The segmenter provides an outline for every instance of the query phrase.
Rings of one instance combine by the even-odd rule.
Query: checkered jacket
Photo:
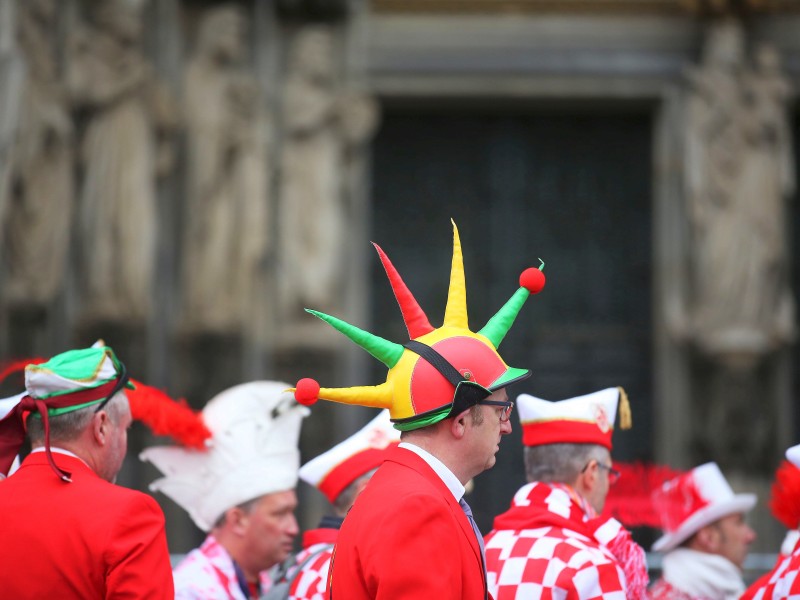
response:
[[[209,535],[200,547],[189,553],[173,572],[176,600],[248,600],[239,584],[232,558],[213,536]],[[269,588],[270,583],[268,570],[260,574],[262,592]]]
[[[528,600],[557,598],[567,600],[625,600],[628,596],[624,569],[611,550],[599,540],[614,539],[623,532],[627,537],[626,546],[638,556],[636,566],[646,585],[646,570],[643,563],[644,554],[640,547],[629,540],[629,534],[614,520],[589,519],[595,515],[589,506],[568,486],[535,482],[524,486],[515,494],[510,510],[495,519],[494,528],[485,538],[486,558],[489,590],[496,600]]]
[[[288,600],[325,600],[325,594],[330,564],[333,551],[331,544],[335,542],[338,530],[325,528],[308,531],[304,536],[304,549],[296,556],[296,563],[301,564],[310,556],[316,554],[316,556],[304,565],[292,582]]]
[[[739,600],[753,600],[794,599],[800,598],[800,544],[797,545],[791,555],[778,562],[771,572],[763,576],[759,579],[745,591]]]

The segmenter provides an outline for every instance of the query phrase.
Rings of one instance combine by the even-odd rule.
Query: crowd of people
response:
[[[454,248],[444,325],[434,329],[385,253],[376,246],[407,327],[410,340],[399,345],[323,313],[311,311],[388,366],[387,381],[374,387],[324,388],[309,378],[292,387],[276,381],[249,381],[212,397],[201,413],[175,411],[167,397],[149,403],[145,418],[135,383],[112,349],[102,344],[66,352],[25,368],[25,392],[0,402],[0,473],[7,476],[0,484],[2,597],[19,599],[164,598],[223,600],[583,599],[784,599],[800,594],[800,544],[788,545],[773,570],[747,588],[740,571],[754,534],[745,517],[757,502],[753,494],[735,494],[716,463],[703,464],[663,484],[651,498],[662,519],[663,533],[652,549],[663,554],[661,578],[650,582],[645,552],[622,523],[603,514],[609,489],[619,475],[612,458],[614,429],[630,427],[630,405],[622,388],[609,388],[567,400],[549,401],[523,393],[512,400],[506,387],[529,376],[529,370],[507,366],[497,349],[528,297],[544,288],[543,270],[531,268],[521,274],[520,287],[479,332],[469,330],[460,239],[454,226]],[[152,496],[114,484],[127,450],[127,430],[133,419],[142,419],[158,433],[173,433],[179,444],[147,448],[141,455],[164,475],[150,486],[173,499],[208,537],[171,570],[163,513]],[[521,426],[526,484],[515,493],[508,510],[495,518],[492,529],[483,536],[464,497],[472,478],[493,466],[503,437],[512,430],[515,413]],[[301,467],[298,443],[302,422],[318,399],[371,407],[378,412],[366,427]],[[302,550],[292,553],[300,531],[295,518],[297,478],[318,489],[330,502],[330,513],[302,536]],[[788,469],[800,469],[800,445],[787,450]],[[26,435],[33,450],[15,465]],[[800,504],[800,498],[789,495],[785,505]]]

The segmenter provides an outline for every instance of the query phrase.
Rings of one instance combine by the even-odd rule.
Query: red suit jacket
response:
[[[30,454],[15,474],[0,483],[0,569],[3,574],[0,583],[0,596],[17,600],[50,598],[62,600],[117,599],[174,599],[174,590],[162,512],[155,500],[145,494],[109,483],[99,477],[81,460],[55,452],[53,458],[61,468],[72,473],[72,483],[63,482],[53,472],[43,452]]]
[[[345,519],[339,534],[333,557],[329,597],[335,600],[484,600],[486,592],[486,581],[478,541],[468,520],[451,492],[425,461],[413,452],[403,448],[394,448],[359,497]]]

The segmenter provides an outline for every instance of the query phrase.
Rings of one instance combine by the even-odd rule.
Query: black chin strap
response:
[[[460,383],[466,380],[451,363],[433,348],[425,344],[415,340],[411,340],[405,344],[405,347],[414,352],[423,358],[437,370],[441,374],[455,387]]]
[[[430,346],[415,340],[410,340],[405,347],[422,357],[455,387],[452,409],[447,416],[454,416],[473,406],[490,395],[491,392],[479,384],[469,380],[463,376],[458,371],[447,359]]]

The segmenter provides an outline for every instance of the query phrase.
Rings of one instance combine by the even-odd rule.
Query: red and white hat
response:
[[[516,402],[523,433],[523,445],[534,446],[558,443],[581,443],[602,445],[610,450],[613,446],[611,441],[617,410],[619,405],[621,429],[629,429],[631,425],[630,409],[627,396],[621,387],[609,388],[585,395],[556,402],[545,400],[526,394],[518,396]]]
[[[728,515],[750,511],[755,506],[757,499],[756,494],[735,494],[715,462],[710,462],[695,468],[683,475],[667,482],[653,494],[653,504],[662,516],[662,527],[666,533],[653,544],[652,551],[669,551],[685,541],[700,529]]]
[[[333,503],[342,491],[357,479],[381,465],[388,449],[400,442],[400,432],[392,427],[389,410],[383,410],[363,428],[353,435],[326,452],[318,456],[301,467],[299,471],[299,478],[317,488]]]

